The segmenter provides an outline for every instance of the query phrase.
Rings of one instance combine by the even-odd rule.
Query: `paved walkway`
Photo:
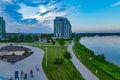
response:
[[[48,80],[42,68],[42,61],[44,54],[44,53],[41,49],[29,46],[24,46],[30,48],[34,53],[30,56],[14,64],[11,64],[0,60],[0,76],[7,77],[7,78],[12,77],[14,77],[14,72],[17,71],[21,72],[23,69],[24,73],[27,73],[28,75],[28,79],[31,80]],[[30,77],[29,73],[31,69],[33,70],[34,78],[32,78]],[[35,68],[36,65],[38,65],[40,69],[40,71],[37,71]]]
[[[78,60],[78,59],[75,55],[72,49],[72,47],[74,44],[73,40],[72,42],[73,43],[68,46],[68,50],[71,54],[72,58],[71,61],[72,61],[74,65],[81,74],[85,80],[99,80],[93,73],[80,62],[80,60]]]

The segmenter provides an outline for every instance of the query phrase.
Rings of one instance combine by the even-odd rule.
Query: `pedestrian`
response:
[[[33,70],[31,68],[30,72],[30,76],[33,77]]]
[[[25,72],[21,71],[21,78],[23,78],[24,73]]]
[[[13,76],[12,78],[11,76],[9,80],[13,80]]]
[[[24,74],[24,79],[27,80],[27,73]]]
[[[40,71],[38,70],[40,70],[38,66],[38,65],[35,66],[36,70]]]

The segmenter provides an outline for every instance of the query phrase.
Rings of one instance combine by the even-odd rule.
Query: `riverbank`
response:
[[[120,71],[120,68],[106,61],[102,62],[97,59],[96,60],[96,55],[94,55],[93,51],[90,50],[80,43],[78,42],[80,41],[75,41],[75,45],[73,46],[73,50],[78,59],[81,60],[82,63],[88,68],[101,80],[120,80],[120,75],[119,77],[120,73],[119,75]]]

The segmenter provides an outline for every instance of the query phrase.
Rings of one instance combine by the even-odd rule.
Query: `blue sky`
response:
[[[56,16],[62,16],[68,18],[71,23],[72,27],[72,31],[75,32],[79,33],[80,32],[120,32],[120,0],[0,0],[0,16],[4,17],[4,18],[6,21],[6,31],[9,32],[16,32],[35,33],[52,33],[53,31],[53,20],[54,20]]]

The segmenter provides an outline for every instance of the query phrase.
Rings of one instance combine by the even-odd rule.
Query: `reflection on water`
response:
[[[107,60],[113,63],[118,65],[119,67],[120,65],[120,36],[103,36],[105,37],[101,36],[103,37],[97,36],[93,37],[85,37],[80,40],[80,42],[86,46],[86,47],[95,52],[95,54],[104,54],[105,55]]]

